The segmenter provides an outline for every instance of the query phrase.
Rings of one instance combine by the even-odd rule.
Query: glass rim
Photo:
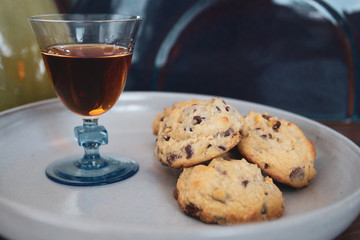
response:
[[[116,22],[141,21],[142,19],[141,17],[137,15],[119,14],[110,14],[106,13],[102,14],[101,13],[97,14],[89,13],[78,13],[74,14],[44,14],[31,16],[29,17],[29,21],[47,22],[52,22],[57,23],[55,22],[79,23],[83,23],[90,22],[88,23],[97,22]],[[88,19],[76,19],[76,17],[82,17],[80,16],[86,16],[90,18]],[[63,18],[66,17],[67,15],[70,19],[58,19],[59,17]],[[106,16],[105,19],[97,19],[101,16]]]

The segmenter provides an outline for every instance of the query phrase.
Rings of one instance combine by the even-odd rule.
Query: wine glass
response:
[[[77,158],[69,158],[55,161],[46,168],[46,175],[53,181],[67,185],[84,186],[92,186],[113,183],[130,177],[138,171],[139,166],[133,159],[120,155],[116,159],[105,156],[99,155],[99,147],[108,143],[108,133],[103,126],[98,125],[99,116],[110,110],[117,101],[124,88],[141,19],[139,16],[134,16],[111,14],[49,14],[29,17],[29,21],[37,39],[46,67],[52,81],[56,94],[63,104],[71,111],[81,116],[83,120],[83,125],[74,128],[74,132],[79,145],[84,147],[85,153]]]

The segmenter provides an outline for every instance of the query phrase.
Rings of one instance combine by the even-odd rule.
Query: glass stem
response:
[[[83,125],[74,128],[75,136],[78,142],[79,146],[84,147],[85,152],[83,157],[81,158],[77,164],[77,167],[85,170],[88,169],[97,169],[102,168],[106,166],[106,162],[101,157],[99,151],[99,146],[108,144],[108,134],[106,130],[103,126],[98,126],[98,118],[92,118],[88,119],[83,119]]]

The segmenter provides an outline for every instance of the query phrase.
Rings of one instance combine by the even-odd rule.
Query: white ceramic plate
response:
[[[100,123],[106,127],[109,133],[109,144],[101,148],[102,153],[119,153],[133,157],[140,163],[140,170],[135,176],[124,181],[104,186],[92,187],[74,187],[61,185],[48,180],[44,173],[45,167],[54,160],[77,154],[82,154],[83,150],[77,146],[73,136],[73,127],[82,124],[81,118],[71,113],[56,99],[40,102],[0,113],[0,235],[12,239],[53,239],[97,239],[256,239],[331,239],[340,234],[356,217],[360,211],[360,148],[340,134],[318,123],[291,113],[257,104],[225,98],[228,103],[236,108],[244,116],[251,110],[268,113],[293,122],[298,125],[316,146],[317,154],[315,165],[318,174],[309,187],[299,190],[282,187],[285,199],[286,209],[283,217],[275,221],[228,226],[222,226],[205,224],[184,214],[173,197],[173,192],[179,171],[162,166],[156,159],[153,152],[156,137],[152,135],[151,123],[155,115],[174,102],[182,100],[210,98],[204,95],[144,92],[125,92],[112,110],[100,118]]]

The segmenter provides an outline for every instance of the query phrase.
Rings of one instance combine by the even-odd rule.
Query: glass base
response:
[[[46,172],[47,177],[56,182],[67,185],[78,186],[92,186],[103,185],[112,183],[126,179],[134,175],[139,169],[139,165],[132,159],[128,157],[119,155],[121,156],[116,156],[116,159],[108,157],[101,157],[102,162],[101,167],[92,169],[87,169],[80,166],[78,159],[69,159],[55,162],[51,164],[47,167]]]

